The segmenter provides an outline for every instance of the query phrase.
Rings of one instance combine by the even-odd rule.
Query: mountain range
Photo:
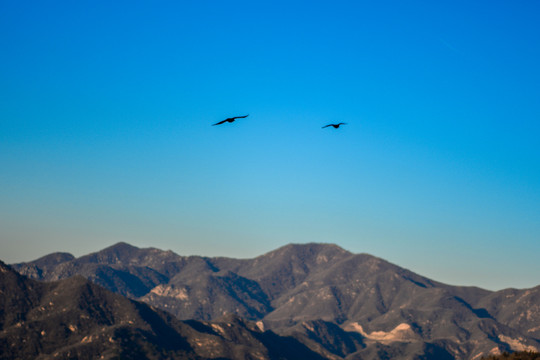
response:
[[[20,275],[9,266],[0,261],[0,359],[191,359],[195,360],[210,359],[291,359],[304,359],[321,360],[328,358],[310,349],[299,341],[291,337],[280,336],[269,330],[263,332],[257,325],[230,314],[212,323],[193,320],[181,321],[170,314],[145,304],[114,293],[77,275],[63,280],[52,282],[39,282]]]
[[[98,285],[134,304],[146,304],[163,316],[182,325],[226,323],[280,339],[313,356],[331,359],[479,359],[485,355],[511,351],[540,351],[540,286],[530,289],[508,289],[494,292],[474,287],[451,286],[432,280],[368,254],[353,254],[333,244],[291,244],[252,259],[238,259],[219,257],[185,256],[153,248],[138,248],[125,243],[119,243],[101,251],[77,258],[68,253],[54,253],[28,263],[12,264],[13,269],[43,285],[88,279],[93,286]],[[259,353],[276,354],[272,347],[260,342]],[[234,358],[231,350],[221,357]],[[246,344],[254,343],[247,337]]]

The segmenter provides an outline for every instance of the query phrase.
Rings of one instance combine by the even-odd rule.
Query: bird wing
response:
[[[211,126],[219,125],[224,123],[227,122],[228,119],[221,121],[214,124]]]
[[[248,115],[242,116],[238,116],[231,118],[234,119],[241,118],[245,118],[249,116],[249,113]]]
[[[322,127],[323,128],[329,127],[334,125],[333,124],[329,124]]]
[[[341,122],[337,125],[344,125],[348,123]]]

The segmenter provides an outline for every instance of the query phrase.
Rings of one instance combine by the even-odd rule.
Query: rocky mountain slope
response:
[[[353,254],[335,245],[323,244],[288,245],[253,259],[212,258],[195,256],[187,257],[156,249],[140,249],[124,243],[120,243],[101,251],[78,258],[62,253],[52,254],[32,262],[13,265],[20,273],[36,279],[50,281],[66,278],[79,274],[108,289],[170,312],[180,319],[214,320],[226,314],[234,314],[282,334],[295,336],[316,351],[322,349],[336,356],[349,359],[392,358],[419,356],[426,358],[444,358],[473,359],[490,353],[540,349],[540,287],[523,290],[511,289],[495,292],[472,287],[458,287],[439,283],[367,254]]]
[[[255,324],[246,322],[234,315],[215,322],[181,321],[169,314],[152,308],[148,305],[125,298],[92,283],[80,276],[76,276],[61,281],[45,283],[27,279],[0,261],[0,359],[118,359],[312,359],[317,360],[327,358],[313,351],[292,337],[282,337],[270,331],[261,331]]]

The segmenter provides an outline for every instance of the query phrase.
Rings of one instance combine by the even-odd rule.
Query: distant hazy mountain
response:
[[[35,279],[50,281],[81,275],[110,290],[167,311],[181,319],[214,320],[226,314],[234,314],[251,321],[258,321],[260,326],[298,339],[315,351],[346,359],[412,358],[439,359],[477,359],[482,355],[504,351],[540,350],[540,287],[523,290],[512,289],[494,292],[472,287],[459,287],[442,284],[367,254],[352,254],[335,245],[323,244],[288,245],[253,259],[212,258],[195,256],[187,257],[156,249],[140,249],[124,243],[119,243],[102,251],[78,258],[62,253],[51,254],[32,262],[13,265],[20,273]]]

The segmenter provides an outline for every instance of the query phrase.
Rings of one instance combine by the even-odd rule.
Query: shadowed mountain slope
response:
[[[540,339],[540,285],[534,288],[518,290],[519,289],[507,289],[490,294],[478,300],[475,304],[477,308],[485,309],[485,312],[489,314],[505,325],[509,326],[537,339]]]

